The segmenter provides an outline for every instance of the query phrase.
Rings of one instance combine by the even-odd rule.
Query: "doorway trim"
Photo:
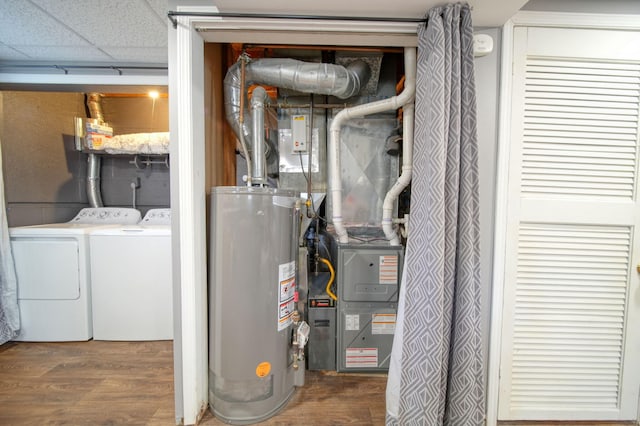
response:
[[[315,21],[313,27],[292,25],[288,29],[275,31],[271,24],[248,18],[230,25],[229,19],[197,16],[178,16],[176,29],[169,22],[169,80],[171,155],[171,184],[172,228],[172,263],[174,290],[174,361],[176,421],[185,424],[195,424],[204,413],[208,403],[208,350],[205,186],[204,77],[204,43],[239,41],[238,25],[242,28],[242,43],[275,43],[295,39],[297,44],[326,45],[329,33],[332,44],[347,46],[361,45],[416,46],[418,24],[394,23],[363,23],[359,28],[347,21]],[[185,7],[177,7],[181,12],[218,12],[216,7]]]

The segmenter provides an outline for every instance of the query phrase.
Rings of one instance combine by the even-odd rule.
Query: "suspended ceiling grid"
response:
[[[169,1],[165,0],[0,0],[0,63],[95,63],[120,65],[129,64],[167,64],[168,19]],[[309,1],[292,3],[288,0],[273,0],[266,2],[255,0],[190,0],[200,5],[216,5],[221,12],[244,12],[282,14],[300,14],[342,16],[371,16],[420,18],[432,7],[446,2],[435,0],[405,0],[400,4],[386,0],[356,0],[346,3],[342,0]],[[500,26],[523,6],[526,0],[469,0],[473,10],[472,15],[475,27],[493,27]]]

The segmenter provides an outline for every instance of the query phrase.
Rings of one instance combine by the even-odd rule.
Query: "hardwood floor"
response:
[[[92,341],[67,343],[10,343],[0,346],[0,425],[175,425],[174,412],[172,342],[109,342]],[[309,425],[313,426],[344,425],[373,426],[384,425],[386,375],[339,374],[334,372],[307,372],[305,386],[297,389],[290,401],[279,414],[260,424],[286,426]],[[502,422],[499,426],[597,426],[614,426],[635,423],[543,422]],[[207,410],[200,425],[224,425]]]
[[[369,375],[341,374],[333,372],[307,372],[305,386],[297,389],[287,405],[279,414],[260,424],[269,425],[288,426],[311,425],[315,426],[336,425],[385,425],[385,392],[387,379],[386,375]],[[221,425],[226,424],[213,417],[211,413],[207,412],[201,424],[208,425]]]
[[[509,421],[505,422],[498,422],[498,426],[630,426],[639,424],[633,421],[627,422],[601,422],[579,421],[570,422],[552,421],[524,421],[514,422]]]
[[[102,424],[175,424],[174,416],[172,342],[145,342],[137,343],[92,341],[76,343],[8,343],[0,347],[0,425],[28,425],[63,424],[77,425]]]
[[[107,342],[92,341],[67,343],[10,343],[0,346],[0,425],[174,425],[173,373],[172,342]],[[283,411],[262,424],[269,425],[384,425],[386,375],[345,375],[334,373],[308,372],[305,386],[297,390]],[[224,425],[207,411],[200,424],[205,425]]]

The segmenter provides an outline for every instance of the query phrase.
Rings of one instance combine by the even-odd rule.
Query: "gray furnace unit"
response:
[[[337,371],[342,372],[367,371],[388,371],[396,321],[397,304],[403,260],[403,246],[391,246],[382,234],[366,234],[360,237],[350,229],[350,242],[344,245],[334,241],[334,257],[337,267],[337,346],[336,351]]]
[[[272,416],[284,406],[294,391],[294,382],[298,373],[304,373],[304,364],[297,366],[292,360],[292,324],[295,307],[297,238],[295,206],[295,192],[269,188],[227,187],[215,187],[212,193],[209,284],[209,405],[215,416],[230,424],[246,424],[259,422]]]

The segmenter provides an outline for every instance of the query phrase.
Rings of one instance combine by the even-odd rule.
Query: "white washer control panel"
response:
[[[136,209],[131,208],[109,207],[100,207],[96,208],[84,208],[68,223],[79,224],[137,224],[141,218],[140,212]]]
[[[164,208],[162,209],[152,209],[147,212],[144,217],[140,223],[142,225],[171,225],[171,208]]]

